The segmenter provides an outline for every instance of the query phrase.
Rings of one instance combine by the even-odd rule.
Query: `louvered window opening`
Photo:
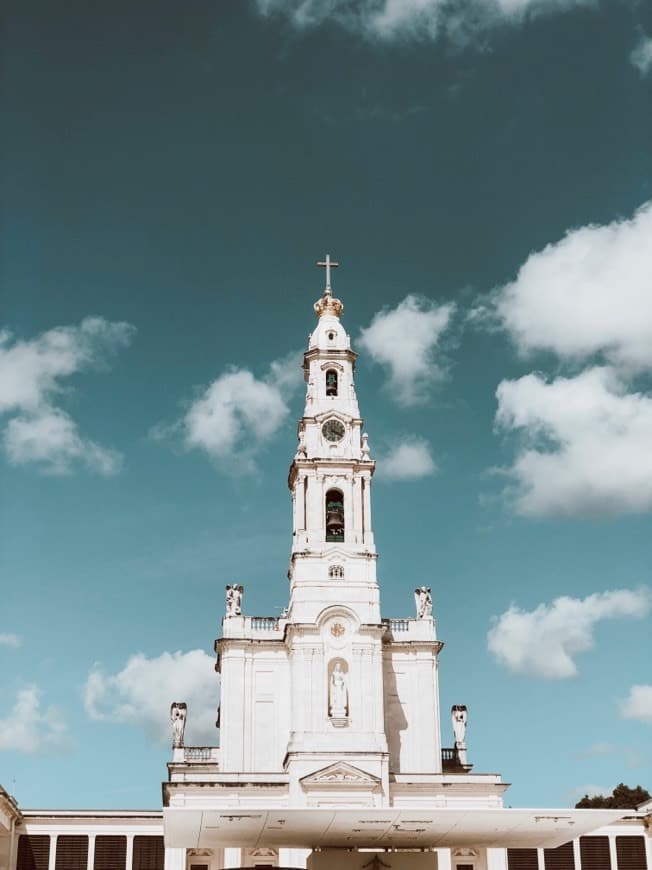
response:
[[[164,870],[164,842],[162,836],[135,836],[133,844],[133,857],[132,870]]]
[[[544,849],[544,862],[545,870],[575,870],[574,851],[572,841],[556,848],[548,848]]]
[[[508,866],[508,870],[538,870],[538,862],[537,849],[523,848],[513,848],[507,850]]]
[[[87,870],[88,858],[88,837],[84,835],[60,835],[57,837],[56,850],[56,861],[55,866],[56,870]]]
[[[616,836],[616,852],[617,856],[618,870],[647,870],[647,864],[645,842],[643,836]]]
[[[588,836],[580,838],[580,848],[581,864],[582,870],[612,870],[611,866],[608,837],[604,836]]]
[[[18,870],[48,870],[49,863],[50,843],[50,839],[49,835],[20,835],[18,842],[17,862],[16,866]]]
[[[126,866],[127,842],[126,836],[116,835],[98,835],[95,839],[95,846],[93,870],[125,870]]]

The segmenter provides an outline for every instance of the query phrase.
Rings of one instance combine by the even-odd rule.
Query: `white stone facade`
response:
[[[505,785],[498,773],[475,773],[467,762],[465,705],[453,707],[448,748],[442,746],[438,675],[440,649],[429,588],[421,586],[413,592],[417,616],[381,617],[372,516],[372,483],[375,467],[359,411],[354,378],[356,356],[341,322],[342,304],[332,297],[328,256],[326,292],[314,306],[319,318],[304,355],[306,400],[288,480],[292,501],[288,605],[281,617],[247,615],[247,591],[237,584],[229,585],[221,636],[215,643],[221,690],[219,746],[184,747],[185,704],[176,700],[171,707],[173,754],[163,792],[163,812],[24,811],[0,788],[0,870],[16,870],[21,837],[25,848],[48,848],[43,870],[71,870],[57,852],[58,837],[76,838],[87,851],[75,870],[108,870],[96,861],[97,838],[117,835],[122,851],[109,870],[210,870],[265,866],[332,870],[513,870],[506,847],[529,849],[524,867],[549,870],[546,849],[572,841],[573,870],[595,870],[581,850],[581,833],[604,835],[612,870],[619,870],[619,837],[644,837],[647,858],[636,870],[652,868],[649,809],[617,822],[622,811],[503,809]],[[17,870],[35,870],[28,862]]]

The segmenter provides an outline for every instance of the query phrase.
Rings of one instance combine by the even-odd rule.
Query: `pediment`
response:
[[[345,762],[337,762],[322,769],[301,778],[300,783],[304,789],[339,788],[349,788],[369,790],[378,788],[381,779]]]

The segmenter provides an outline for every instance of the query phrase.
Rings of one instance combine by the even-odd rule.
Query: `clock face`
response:
[[[332,442],[338,442],[344,437],[345,431],[344,425],[338,419],[329,419],[322,425],[322,433],[325,439]]]

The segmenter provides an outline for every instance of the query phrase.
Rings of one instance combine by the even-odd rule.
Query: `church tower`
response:
[[[329,601],[345,603],[362,623],[380,623],[379,594],[376,579],[376,554],[372,527],[370,491],[375,464],[370,458],[367,436],[363,433],[354,380],[356,355],[340,320],[344,305],[331,294],[331,268],[337,266],[328,255],[322,264],[326,270],[325,294],[313,305],[319,321],[310,337],[303,364],[307,388],[304,412],[298,426],[298,448],[290,469],[289,484],[293,501],[293,537],[289,577],[291,581],[289,619],[294,622],[314,621]]]
[[[164,785],[166,835],[171,845],[193,839],[199,849],[225,849],[213,856],[221,868],[258,863],[304,867],[311,848],[432,847],[428,832],[437,824],[433,808],[501,807],[505,785],[497,774],[473,774],[466,758],[466,706],[453,707],[454,747],[441,748],[438,672],[441,643],[437,638],[431,593],[427,586],[405,587],[405,607],[416,607],[416,615],[382,619],[376,571],[377,560],[372,521],[372,482],[375,468],[360,414],[354,379],[357,357],[342,323],[343,303],[332,294],[331,270],[338,265],[325,256],[325,288],[314,306],[316,321],[302,360],[307,392],[288,480],[293,505],[289,571],[289,601],[281,616],[248,616],[243,585],[227,585],[222,634],[214,643],[220,675],[219,747],[184,747],[176,737],[169,782]],[[432,853],[423,866],[434,868]],[[489,870],[479,863],[473,870]]]

